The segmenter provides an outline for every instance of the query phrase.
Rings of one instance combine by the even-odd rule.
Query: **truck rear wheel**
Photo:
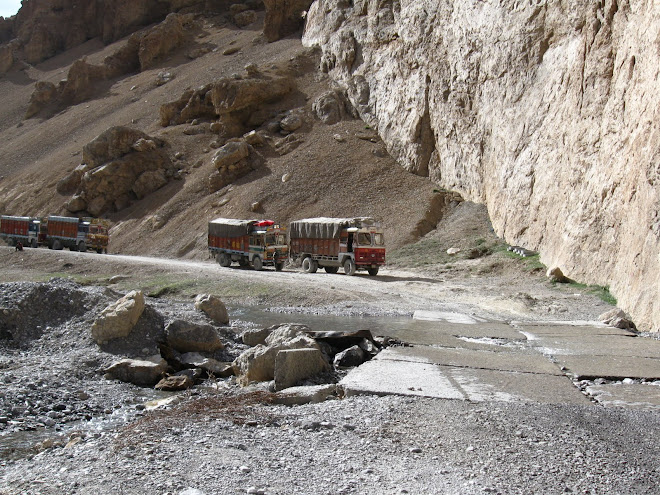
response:
[[[78,245],[78,251],[81,252],[86,252],[87,249],[86,244],[84,241],[81,241]]]
[[[260,257],[259,256],[255,256],[253,259],[252,264],[255,270],[259,271],[262,270],[263,266],[263,263]]]
[[[379,267],[371,267],[373,268],[368,268],[367,270],[370,276],[375,276],[377,275],[379,271]]]
[[[64,248],[59,240],[56,240],[53,242],[52,249],[57,250],[61,250]]]
[[[308,273],[316,273],[316,272],[318,268],[318,263],[310,257],[306,257],[303,261],[302,266],[303,270]]]
[[[325,266],[324,268],[326,272],[327,273],[331,274],[335,274],[338,272],[339,268],[340,267],[332,266]]]
[[[37,248],[38,244],[36,239],[33,238],[30,243],[30,247],[35,248]]]
[[[284,264],[283,262],[278,262],[275,264],[275,268],[278,272],[283,270]]]
[[[345,274],[351,276],[355,274],[356,272],[356,266],[354,261],[350,258],[346,259],[343,266]]]
[[[217,262],[223,267],[229,267],[231,264],[231,260],[227,254],[223,252],[222,252],[217,255]]]

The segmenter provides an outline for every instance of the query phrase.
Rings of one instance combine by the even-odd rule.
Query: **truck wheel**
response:
[[[283,270],[284,264],[283,262],[279,262],[275,264],[275,268],[278,272]]]
[[[56,240],[53,242],[52,249],[57,250],[61,250],[64,248],[59,240]]]
[[[102,254],[103,250],[102,248],[97,248],[96,251],[98,254]]]
[[[262,270],[263,266],[263,263],[260,257],[259,256],[255,256],[253,259],[252,264],[255,270],[259,271]]]
[[[316,272],[318,268],[318,263],[310,257],[306,257],[303,261],[302,266],[303,270],[308,273],[316,273]]]
[[[370,276],[375,276],[378,274],[379,268],[380,267],[372,267],[374,268],[369,268],[367,269]]]
[[[87,248],[85,243],[86,242],[82,241],[78,244],[78,251],[81,252],[86,252]]]
[[[229,267],[231,264],[231,260],[227,254],[225,253],[219,253],[217,256],[217,262],[223,267]]]
[[[351,276],[355,274],[356,272],[356,266],[354,261],[350,258],[346,259],[343,266],[345,274]]]
[[[333,266],[325,266],[324,268],[326,272],[327,273],[332,274],[336,274],[338,271],[339,267]]]
[[[36,239],[32,239],[30,243],[30,247],[35,248],[39,247],[38,246],[37,240]]]

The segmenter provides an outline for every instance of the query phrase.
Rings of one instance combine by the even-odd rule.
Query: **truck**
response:
[[[260,270],[265,266],[274,266],[277,271],[281,271],[288,258],[288,247],[286,243],[286,229],[271,220],[246,220],[222,218],[218,218],[208,222],[208,248],[211,254],[221,266],[228,267],[234,262],[238,262],[240,266],[251,266],[256,270]]]
[[[11,246],[15,246],[20,242],[23,246],[36,248],[40,243],[43,238],[42,229],[42,223],[39,218],[18,216],[2,215],[0,218],[0,237]]]
[[[98,253],[107,252],[109,238],[107,221],[93,218],[82,218],[58,216],[51,215],[47,217],[44,228],[46,233],[44,243],[51,249],[59,250],[66,247],[73,251],[85,252],[88,248],[96,250]]]
[[[294,221],[289,224],[289,237],[290,255],[294,261],[300,262],[304,271],[314,274],[320,266],[328,273],[336,274],[341,266],[346,275],[354,275],[357,270],[366,270],[372,276],[377,276],[380,267],[385,264],[385,243],[383,231],[371,217],[341,218],[318,217]]]

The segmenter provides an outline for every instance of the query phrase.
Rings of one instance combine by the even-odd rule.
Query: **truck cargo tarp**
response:
[[[365,226],[374,225],[374,220],[369,217],[339,218],[333,218],[319,217],[317,218],[304,219],[291,222],[290,227],[290,238],[306,238],[323,239],[338,238],[342,229],[346,228],[355,227],[359,228]]]
[[[209,235],[228,238],[249,235],[250,227],[259,220],[243,220],[235,219],[217,218],[217,219],[210,221],[208,225]]]

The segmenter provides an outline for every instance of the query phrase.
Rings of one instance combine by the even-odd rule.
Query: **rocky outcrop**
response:
[[[30,118],[40,113],[47,108],[55,110],[87,100],[96,95],[102,82],[134,72],[148,69],[171,52],[187,43],[191,38],[193,29],[196,25],[191,15],[170,14],[163,22],[149,29],[131,35],[124,45],[107,57],[101,65],[90,64],[83,58],[75,61],[70,68],[66,78],[56,85],[50,82],[37,82],[26,113],[26,118]],[[2,65],[3,51],[0,47],[0,73],[2,73]]]
[[[321,68],[342,86],[359,115],[379,132],[389,152],[402,166],[474,201],[487,205],[495,231],[510,243],[537,250],[546,265],[559,267],[569,278],[608,286],[641,329],[660,331],[660,183],[658,113],[656,40],[660,30],[660,8],[656,4],[607,1],[596,3],[579,0],[569,6],[555,2],[463,2],[435,1],[401,2],[318,0],[309,9],[303,43],[322,49]]]
[[[266,14],[264,22],[264,35],[269,42],[276,41],[301,29],[304,23],[304,14],[313,2],[313,0],[262,0],[266,9]]]
[[[80,3],[75,0],[31,0],[24,4],[9,26],[9,20],[0,26],[0,43],[16,37],[22,46],[23,57],[30,64],[38,63],[56,54],[81,44],[90,39],[99,37],[106,43],[111,43],[150,24],[161,21],[172,12],[201,11],[206,5],[198,0],[94,0]]]
[[[224,78],[195,90],[186,91],[179,99],[161,106],[160,113],[161,126],[179,125],[197,119],[219,120],[223,136],[228,137],[240,136],[250,129],[246,127],[260,125],[265,120],[260,111],[265,104],[280,100],[295,88],[292,78],[258,71],[254,66],[248,66],[247,76],[239,76]]]
[[[110,128],[84,147],[82,160],[85,167],[76,193],[67,204],[67,209],[73,213],[86,211],[94,216],[98,216],[105,212],[121,210],[132,202],[143,198],[165,185],[175,174],[176,168],[164,148],[164,142],[149,136],[140,131],[120,126]],[[66,177],[67,187],[71,187],[71,174]]]

